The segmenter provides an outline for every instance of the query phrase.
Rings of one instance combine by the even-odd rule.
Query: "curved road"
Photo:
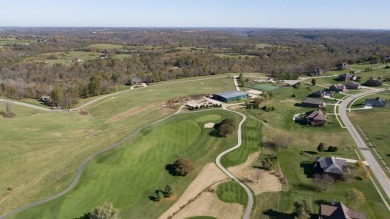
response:
[[[49,197],[36,201],[20,207],[5,214],[1,216],[0,215],[0,219],[4,219],[8,217],[24,210],[31,207],[42,204],[49,201],[59,197],[65,194],[71,190],[76,185],[80,178],[82,172],[87,163],[92,159],[97,156],[124,143],[128,141],[144,129],[158,123],[171,117],[177,114],[182,110],[184,106],[181,106],[176,112],[172,114],[154,122],[147,125],[138,129],[132,133],[121,140],[113,144],[94,153],[83,160],[80,165],[73,180],[69,186],[66,189],[59,193]]]
[[[237,145],[223,152],[217,156],[216,161],[216,165],[228,176],[232,179],[236,181],[241,187],[243,187],[246,192],[248,196],[248,201],[243,218],[245,219],[249,219],[250,215],[253,205],[254,201],[253,200],[253,196],[251,190],[243,183],[238,179],[224,167],[223,166],[220,162],[221,158],[228,153],[240,147],[242,143],[242,136],[241,129],[242,125],[246,119],[246,117],[244,114],[231,110],[224,108],[226,110],[241,115],[243,118],[239,125],[237,132],[238,136],[237,135],[238,139]]]
[[[389,179],[367,146],[365,142],[359,134],[349,119],[347,115],[347,107],[350,102],[359,97],[380,92],[384,89],[378,89],[376,90],[371,90],[361,93],[349,96],[349,97],[342,101],[339,107],[339,114],[342,121],[350,133],[353,139],[357,145],[365,160],[369,163],[371,171],[372,171],[376,178],[388,197],[390,197],[390,181]]]

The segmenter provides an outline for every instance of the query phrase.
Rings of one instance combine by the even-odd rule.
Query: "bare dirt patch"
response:
[[[114,123],[122,120],[126,118],[137,114],[141,112],[157,106],[137,106],[139,107],[135,107],[125,112],[114,117],[113,117],[106,122],[110,123]]]
[[[227,175],[226,175],[217,167],[215,163],[209,163],[203,167],[201,171],[195,179],[189,186],[186,190],[180,197],[177,202],[173,205],[158,218],[164,219],[168,218],[181,209],[185,206],[195,198],[204,190],[212,185],[217,182],[223,181],[228,179]],[[216,195],[214,196],[218,199]]]
[[[197,216],[211,216],[216,218],[233,219],[241,218],[243,214],[244,208],[243,206],[237,203],[226,203],[219,200],[215,192],[210,192],[206,191],[201,194],[196,200],[187,205],[184,209],[171,218],[177,219],[175,218],[185,218]]]
[[[215,123],[210,122],[205,124],[204,123],[204,128],[213,128],[215,124]]]
[[[282,185],[278,177],[274,175],[267,171],[252,167],[252,163],[256,160],[259,155],[259,151],[250,155],[245,163],[227,169],[236,176],[239,180],[243,182],[251,188],[256,195],[265,192],[276,192],[282,190]]]

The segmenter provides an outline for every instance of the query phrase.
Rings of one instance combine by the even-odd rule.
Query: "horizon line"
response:
[[[353,28],[331,27],[233,27],[235,26],[227,27],[208,26],[201,27],[203,26],[192,27],[170,26],[1,26],[0,24],[0,28],[120,28],[149,29],[294,29],[317,30],[367,30],[386,31],[390,31],[390,27],[389,29],[383,28]]]

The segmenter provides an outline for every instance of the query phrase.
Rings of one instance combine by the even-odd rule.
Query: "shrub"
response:
[[[358,160],[355,164],[356,167],[360,168],[364,166],[364,164],[362,160]]]
[[[317,148],[317,149],[319,152],[323,152],[324,150],[324,144],[322,143],[320,143]]]

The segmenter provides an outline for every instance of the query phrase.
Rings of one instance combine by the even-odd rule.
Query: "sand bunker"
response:
[[[213,128],[215,124],[216,123],[210,122],[205,124],[204,123],[204,128]]]
[[[233,219],[241,218],[243,214],[244,208],[243,206],[237,203],[226,203],[219,200],[215,192],[203,192],[196,200],[192,202],[188,205],[182,210],[172,217],[173,219],[186,218],[197,216],[211,216],[216,218]]]
[[[226,175],[217,167],[215,163],[209,163],[203,167],[201,171],[195,179],[177,201],[177,202],[173,205],[158,218],[165,219],[172,215],[176,212],[180,210],[180,208],[188,203],[188,202],[214,183],[228,179],[227,175]]]

